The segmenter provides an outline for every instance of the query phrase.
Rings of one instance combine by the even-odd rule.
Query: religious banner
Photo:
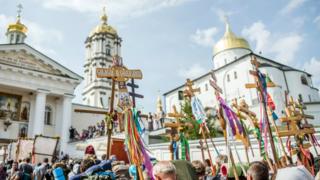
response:
[[[34,140],[34,144],[33,159],[33,163],[38,164],[36,163],[42,162],[44,158],[48,158],[50,163],[56,152],[56,148],[59,140],[58,136],[57,138],[52,137],[42,136],[37,135]]]
[[[30,158],[32,154],[33,146],[33,141],[34,143],[33,139],[20,139],[18,140],[17,149],[17,155],[16,159],[18,160],[22,160],[28,157]]]

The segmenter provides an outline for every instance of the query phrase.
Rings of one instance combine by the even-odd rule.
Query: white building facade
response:
[[[231,30],[227,23],[225,35],[215,44],[213,52],[213,62],[214,66],[213,70],[217,78],[217,82],[223,91],[222,95],[229,104],[230,104],[233,99],[245,99],[252,110],[259,114],[259,105],[257,93],[255,89],[246,89],[245,84],[254,82],[253,76],[248,73],[253,68],[251,62],[253,54],[261,64],[259,69],[264,73],[268,74],[271,79],[278,87],[268,88],[268,91],[275,103],[276,107],[276,113],[280,116],[284,116],[285,100],[285,90],[295,99],[302,99],[307,106],[308,113],[315,116],[314,124],[320,124],[320,99],[318,89],[313,86],[312,79],[312,75],[304,71],[282,64],[270,59],[263,57],[252,52],[248,43],[245,39],[236,36]],[[214,108],[216,104],[214,93],[214,89],[210,85],[209,81],[211,76],[210,73],[204,75],[193,80],[195,88],[200,87],[201,91],[200,93],[196,93],[196,95],[201,101],[204,107]],[[170,91],[169,91],[164,94],[165,104],[165,109],[166,113],[171,112],[173,104],[179,107],[182,102],[179,98],[178,94],[185,89],[185,85],[182,85]]]
[[[105,78],[96,78],[96,68],[109,68],[112,64],[112,58],[116,55],[121,56],[121,45],[122,39],[118,36],[117,32],[114,28],[107,24],[108,18],[104,11],[100,19],[101,19],[101,23],[94,28],[91,32],[87,38],[85,42],[86,52],[86,59],[84,67],[84,71],[85,87],[82,94],[83,98],[83,103],[87,105],[104,108],[110,107],[109,106],[111,94],[111,86],[112,80]]]
[[[0,139],[1,143],[6,143],[11,140],[16,140],[19,136],[28,137],[34,137],[34,135],[59,136],[61,144],[61,150],[65,149],[69,137],[68,130],[71,125],[72,109],[72,100],[74,96],[74,90],[82,80],[82,77],[66,68],[52,59],[24,43],[26,37],[27,27],[20,22],[20,17],[19,15],[17,21],[9,25],[6,34],[8,43],[0,45],[0,118],[1,124]]]

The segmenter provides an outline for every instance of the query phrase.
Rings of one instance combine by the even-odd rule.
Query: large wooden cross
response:
[[[251,88],[255,88],[258,92],[260,98],[262,102],[262,105],[264,109],[264,115],[266,122],[269,136],[271,147],[273,158],[275,162],[276,165],[279,166],[279,161],[276,153],[275,146],[273,139],[273,136],[269,120],[268,114],[267,110],[268,111],[264,96],[265,96],[262,83],[259,77],[259,69],[258,69],[260,64],[257,60],[255,56],[252,56],[251,64],[253,65],[253,69],[255,70],[250,70],[249,73],[254,77],[255,83],[251,83],[245,84],[245,87],[250,89]],[[269,84],[268,82],[267,87],[275,87],[275,85],[273,84]]]
[[[308,115],[304,114],[303,105],[301,102],[295,102],[291,96],[288,105],[286,108],[286,117],[281,117],[279,121],[288,123],[289,128],[288,130],[280,131],[279,134],[281,137],[286,136],[298,136],[302,137],[306,135],[310,137],[308,138],[311,138],[311,135],[315,133],[315,131],[312,125],[308,124],[307,119],[312,119],[315,117]],[[311,142],[313,146],[315,146],[312,142],[312,140],[310,139]],[[297,142],[297,144],[303,143],[301,142]],[[302,122],[303,120],[305,123],[304,125]],[[317,151],[315,147],[316,153]]]
[[[136,107],[136,98],[144,98],[144,96],[140,94],[138,94],[135,92],[135,88],[136,89],[140,87],[136,84],[135,83],[134,79],[132,78],[130,83],[127,83],[127,86],[131,87],[131,92],[129,92],[129,94],[132,98],[133,103],[133,107]]]
[[[106,125],[107,127],[107,136],[108,134],[107,141],[107,159],[109,158],[110,154],[111,138],[113,126],[114,107],[115,88],[116,82],[125,82],[130,79],[142,79],[142,74],[141,70],[135,69],[137,70],[130,70],[123,66],[121,57],[117,55],[116,54],[113,58],[113,64],[111,67],[107,68],[97,68],[96,70],[96,74],[97,78],[108,78],[112,79],[111,97],[109,113],[112,117],[111,118],[112,120],[107,121]]]

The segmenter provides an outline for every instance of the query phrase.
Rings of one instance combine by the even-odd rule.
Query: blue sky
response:
[[[123,39],[122,54],[126,65],[130,68],[139,68],[143,71],[144,79],[138,82],[140,86],[139,93],[144,94],[145,98],[138,101],[138,106],[146,111],[154,111],[156,107],[156,100],[157,96],[181,84],[189,77],[193,78],[203,74],[213,68],[212,57],[212,47],[224,33],[223,15],[227,15],[233,31],[238,35],[246,38],[255,52],[261,51],[264,56],[309,72],[314,74],[314,84],[320,88],[320,53],[319,49],[320,31],[320,1],[314,0],[249,0],[245,1],[235,0],[19,0],[0,0],[0,42],[5,44],[5,33],[7,24],[15,20],[16,12],[16,5],[20,3],[24,6],[22,14],[22,22],[28,26],[29,30],[26,42],[77,73],[83,76],[84,50],[84,41],[91,30],[98,24],[102,7],[106,6],[109,19],[108,23],[117,29],[118,33]],[[75,102],[81,102],[82,84],[76,91]]]

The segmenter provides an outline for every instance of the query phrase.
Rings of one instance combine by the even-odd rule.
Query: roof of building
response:
[[[297,69],[283,64],[270,59],[254,53],[252,52],[238,58],[230,63],[229,63],[214,70],[214,72],[216,72],[224,68],[242,60],[246,57],[254,55],[257,57],[274,64],[279,65],[277,66],[267,63],[261,63],[261,66],[259,67],[273,67],[283,71],[296,71],[304,73],[308,75],[308,76],[312,76],[311,74],[306,72],[302,70]],[[183,84],[171,90],[164,93],[163,95],[165,96],[185,86],[185,83],[183,83]],[[194,79],[192,79],[193,82],[197,81],[207,76],[210,76],[211,71],[206,73]]]
[[[64,66],[59,63],[41,52],[37,50],[31,46],[25,43],[21,43],[19,44],[0,44],[0,50],[10,50],[11,47],[18,47],[18,48],[26,50],[26,51],[29,50],[29,52],[33,52],[32,51],[36,54],[33,55],[37,54],[41,57],[38,58],[42,58],[42,60],[46,59],[49,60],[50,64],[54,66],[54,67],[64,71],[67,73],[67,77],[73,79],[82,80],[83,78],[83,77],[76,73]],[[12,50],[14,50],[13,48]]]
[[[113,35],[117,35],[117,33],[116,29],[115,29],[111,26],[107,24],[108,16],[106,14],[105,9],[104,7],[103,12],[100,18],[101,22],[101,23],[94,28],[90,33],[89,37],[91,37],[96,34],[104,33],[108,33]]]
[[[236,36],[232,31],[228,22],[226,22],[226,28],[225,32],[223,36],[215,45],[213,49],[213,54],[216,55],[221,52],[230,49],[237,48],[241,48],[250,50],[250,46],[247,40],[243,38]]]

